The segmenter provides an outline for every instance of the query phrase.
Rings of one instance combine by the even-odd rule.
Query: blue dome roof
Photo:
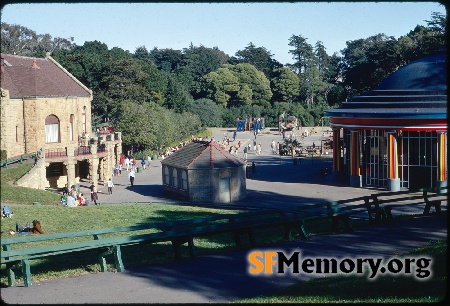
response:
[[[330,117],[331,126],[344,126],[364,128],[368,119],[377,121],[378,126],[382,126],[385,119],[399,119],[397,128],[403,128],[407,125],[412,127],[423,126],[436,129],[442,129],[444,124],[446,129],[447,109],[447,84],[446,55],[436,54],[415,61],[399,69],[386,78],[376,89],[355,97],[350,101],[343,103],[341,108],[333,109],[324,111],[325,115]],[[396,124],[391,123],[388,128],[395,128]],[[430,120],[437,120],[434,124]]]
[[[402,67],[385,79],[375,90],[447,90],[447,82],[446,55],[436,55],[420,59]]]

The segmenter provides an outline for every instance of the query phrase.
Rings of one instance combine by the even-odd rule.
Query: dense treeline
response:
[[[297,116],[302,125],[316,125],[323,115],[323,110],[340,106],[341,102],[374,88],[387,76],[402,66],[445,47],[446,16],[433,12],[426,26],[417,25],[413,30],[397,39],[381,34],[347,42],[340,55],[336,54],[328,55],[321,40],[312,45],[301,35],[292,35],[288,42],[294,63],[284,65],[275,60],[269,50],[250,43],[233,56],[227,55],[217,47],[190,46],[182,50],[158,49],[147,50],[145,46],[138,46],[133,54],[118,47],[110,48],[100,41],[86,42],[81,47],[73,43],[73,39],[53,38],[48,34],[40,35],[22,26],[2,23],[1,44],[2,53],[42,57],[48,52],[70,72],[94,92],[93,109],[93,126],[109,120],[122,133],[125,146],[135,146],[142,150],[153,150],[164,147],[198,132],[205,127],[220,126],[230,127],[235,126],[236,118],[262,117],[266,118],[266,126],[276,126],[280,114],[284,112]]]

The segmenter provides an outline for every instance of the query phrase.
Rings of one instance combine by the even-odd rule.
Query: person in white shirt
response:
[[[132,187],[134,184],[135,173],[134,168],[131,168],[131,169],[128,176],[129,176],[130,182]]]
[[[124,161],[126,169],[126,171],[129,171],[130,161],[130,160],[127,156]]]
[[[112,189],[114,186],[113,182],[112,182],[111,178],[110,178],[107,183],[108,191],[108,195],[112,194]]]

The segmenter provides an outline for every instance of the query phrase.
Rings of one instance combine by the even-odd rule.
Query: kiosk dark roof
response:
[[[240,167],[245,164],[243,161],[221,148],[217,144],[212,141],[195,141],[188,144],[161,161],[162,164],[185,169],[203,169],[226,168]]]

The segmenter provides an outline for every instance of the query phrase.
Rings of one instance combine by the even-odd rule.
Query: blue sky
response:
[[[49,34],[53,37],[73,38],[76,45],[83,45],[85,41],[98,41],[107,44],[108,48],[119,47],[133,53],[138,46],[145,46],[149,51],[155,47],[160,49],[169,48],[180,50],[188,48],[191,43],[195,46],[216,47],[231,56],[243,49],[251,42],[257,47],[264,47],[273,54],[275,59],[284,64],[293,61],[290,53],[289,38],[293,35],[301,35],[306,38],[308,43],[314,46],[318,40],[322,41],[329,55],[345,48],[348,41],[364,38],[381,33],[397,38],[408,33],[417,25],[426,25],[425,20],[430,20],[432,11],[446,14],[445,7],[437,2],[339,2],[331,3],[297,2],[293,3],[283,2],[264,3],[242,2],[238,3],[81,3],[74,4],[54,3],[35,4],[25,3],[8,4],[2,8],[1,17],[2,22],[24,26],[40,34]]]

